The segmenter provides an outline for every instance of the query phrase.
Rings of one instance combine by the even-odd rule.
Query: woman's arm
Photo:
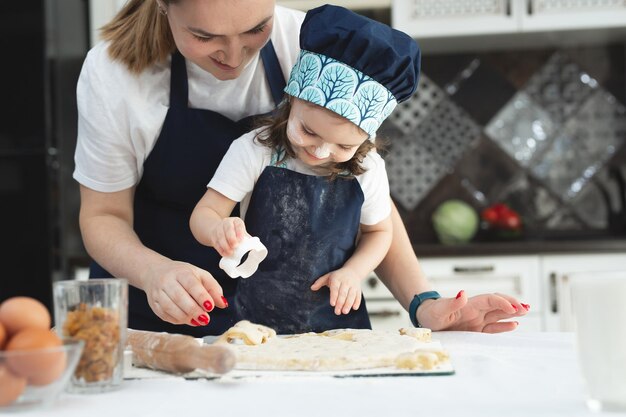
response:
[[[356,272],[363,279],[369,274],[378,266],[385,256],[389,249],[392,241],[392,226],[391,217],[388,217],[375,225],[361,225],[360,230],[361,234],[354,252],[352,256],[344,264],[343,268],[348,268]]]
[[[423,302],[418,309],[416,314],[418,322],[423,326],[436,330],[457,330],[491,332],[513,331],[517,326],[517,322],[501,322],[500,320],[526,315],[528,309],[513,297],[502,294],[484,294],[468,298],[462,289],[455,298],[442,298],[435,300],[430,299]],[[377,275],[407,311],[410,303],[415,295],[431,290],[430,286],[414,252],[405,227],[395,205],[392,205],[391,221],[393,225],[393,237],[390,248],[384,259],[376,270]]]
[[[226,307],[222,300],[222,291],[219,285],[209,273],[190,264],[174,261],[144,246],[133,229],[133,209],[134,187],[118,192],[105,193],[96,191],[81,185],[80,227],[86,249],[91,257],[114,276],[127,279],[130,284],[146,292],[150,306],[159,318],[174,324],[189,324],[212,309],[203,308],[208,300],[212,306]]]

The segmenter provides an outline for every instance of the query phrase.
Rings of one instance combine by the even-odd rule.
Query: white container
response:
[[[572,274],[571,281],[572,308],[574,319],[574,326],[576,333],[577,347],[582,373],[586,383],[588,396],[587,404],[592,411],[619,411],[626,412],[626,270],[614,272],[604,272]]]

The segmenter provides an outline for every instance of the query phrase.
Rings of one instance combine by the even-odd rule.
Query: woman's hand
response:
[[[479,332],[496,333],[515,330],[519,324],[515,321],[502,322],[501,320],[523,316],[529,311],[530,306],[519,302],[513,297],[502,294],[483,294],[468,298],[464,291],[460,291],[456,298],[442,298],[435,300],[427,300],[418,308],[417,315],[418,322],[424,327],[429,328],[434,331],[443,330],[477,331]]]
[[[214,307],[225,308],[229,306],[223,295],[222,289],[215,279],[206,271],[190,264],[176,261],[166,260],[149,269],[142,278],[143,288],[147,296],[148,302],[155,314],[163,320],[173,324],[186,324],[194,326],[203,326],[210,323],[210,313]]]
[[[351,309],[357,310],[360,307],[362,295],[361,290],[361,277],[349,268],[344,267],[329,273],[317,279],[310,288],[315,292],[324,286],[328,286],[330,290],[330,305],[335,307],[334,311],[336,315],[348,314]]]
[[[227,257],[232,255],[235,249],[247,234],[244,222],[240,217],[227,217],[215,223],[209,232],[209,237],[214,248],[222,257]]]

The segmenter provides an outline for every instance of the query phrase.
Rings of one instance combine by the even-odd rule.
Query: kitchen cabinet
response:
[[[626,4],[621,0],[470,0],[392,0],[392,25],[418,39],[467,35],[514,34],[542,31],[623,28],[626,24]]]
[[[606,271],[624,271],[624,279],[626,279],[626,253],[614,253],[616,254],[562,255],[547,255],[541,257],[541,280],[545,289],[543,296],[543,303],[546,307],[544,311],[544,317],[545,331],[573,331],[573,323],[571,305],[571,297],[569,285],[569,277],[576,273]]]
[[[514,319],[520,322],[520,330],[538,331],[543,328],[542,317],[539,264],[539,257],[531,255],[519,256],[462,257],[454,258],[421,258],[420,262],[425,273],[435,289],[444,297],[453,297],[461,290],[465,290],[468,295],[475,295],[483,293],[504,293],[515,297],[521,301],[531,305],[531,310],[526,316]],[[363,295],[365,296],[373,328],[391,330],[411,325],[408,315],[387,289],[373,273],[363,284]]]
[[[569,283],[568,277],[574,273],[601,271],[624,271],[626,280],[626,253],[622,253],[568,254],[532,254],[520,256],[496,256],[420,258],[420,262],[425,273],[434,288],[444,297],[454,297],[462,288],[470,296],[485,293],[501,293],[510,295],[531,306],[529,313],[523,317],[514,319],[520,322],[519,331],[573,331]],[[373,328],[394,330],[406,326],[411,326],[407,313],[374,274],[365,280],[362,286]]]

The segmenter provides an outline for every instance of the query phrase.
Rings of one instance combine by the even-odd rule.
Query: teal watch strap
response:
[[[418,308],[422,302],[428,299],[437,299],[441,298],[440,294],[436,291],[427,291],[414,296],[414,297],[410,304],[409,309],[409,313],[412,324],[416,327],[421,327],[420,323],[417,320],[416,313]]]

